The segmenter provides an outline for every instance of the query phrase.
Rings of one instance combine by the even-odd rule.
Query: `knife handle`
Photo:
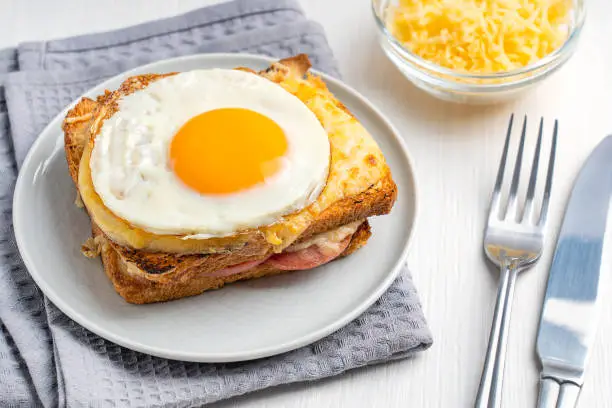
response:
[[[576,408],[581,388],[575,384],[571,383],[565,383],[561,385],[560,390],[559,397],[557,403],[557,408]]]
[[[540,388],[537,408],[576,408],[581,388],[577,384],[566,382],[560,385],[555,379],[547,377],[540,380]]]
[[[560,385],[554,380],[550,378],[541,378],[540,381],[539,395],[538,399],[537,408],[556,408],[560,389]]]

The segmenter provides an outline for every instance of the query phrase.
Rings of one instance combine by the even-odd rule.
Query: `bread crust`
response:
[[[212,277],[206,273],[244,262],[266,258],[272,250],[270,245],[261,234],[254,234],[236,246],[220,253],[205,253],[183,254],[151,251],[130,248],[119,244],[101,230],[92,219],[92,231],[101,256],[105,271],[119,294],[131,303],[151,303],[195,295],[207,290],[219,288],[228,283],[284,272],[263,264],[243,273],[225,277]],[[128,78],[115,93],[107,91],[95,100],[83,98],[69,111],[63,124],[66,157],[71,177],[78,187],[79,167],[84,149],[99,123],[107,114],[104,110],[121,96],[142,88],[162,76],[151,74]],[[298,241],[371,216],[389,213],[397,197],[397,188],[389,172],[377,182],[361,193],[337,201],[321,213],[317,218],[300,236]],[[288,69],[292,75],[303,76],[311,65],[306,56],[301,55],[288,59],[279,61],[263,72],[267,78],[274,81],[277,77],[280,81]],[[369,225],[366,220],[353,235],[349,245],[341,256],[346,256],[364,245],[371,234]],[[348,112],[347,108],[334,99],[338,105]]]

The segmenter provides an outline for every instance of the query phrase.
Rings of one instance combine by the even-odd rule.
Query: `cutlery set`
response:
[[[607,136],[592,152],[576,179],[566,210],[549,274],[537,338],[537,353],[541,363],[540,388],[537,408],[572,408],[576,406],[597,324],[600,274],[611,267],[604,262],[604,246],[607,220],[612,192],[612,136]],[[558,122],[554,123],[542,200],[537,199],[536,189],[542,146],[544,120],[541,119],[524,205],[520,206],[517,198],[526,137],[527,117],[523,121],[522,130],[506,203],[502,196],[514,118],[511,116],[491,201],[490,210],[484,236],[484,251],[489,260],[500,268],[498,293],[485,361],[474,408],[500,408],[509,325],[516,279],[520,273],[534,265],[541,256],[546,241],[551,232],[546,229],[548,210],[552,189],[558,130]]]

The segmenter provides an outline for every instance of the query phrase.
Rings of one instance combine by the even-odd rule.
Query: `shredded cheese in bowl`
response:
[[[404,47],[425,60],[456,71],[477,74],[486,74],[506,72],[522,68],[534,63],[552,53],[563,45],[569,34],[569,25],[573,5],[571,0],[400,0],[397,4],[388,6],[386,17],[386,26],[392,34]]]
[[[585,21],[586,11],[586,0],[372,0],[372,8],[381,46],[384,53],[406,78],[419,88],[440,99],[455,102],[473,104],[487,104],[507,101],[538,85],[565,64],[574,53]]]

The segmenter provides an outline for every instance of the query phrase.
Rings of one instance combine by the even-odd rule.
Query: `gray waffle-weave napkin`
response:
[[[249,362],[228,364],[204,364],[166,360],[128,350],[99,337],[74,323],[45,298],[32,281],[21,261],[14,242],[11,223],[11,199],[18,166],[43,127],[68,104],[89,88],[122,71],[152,61],[180,55],[218,51],[264,54],[280,58],[303,52],[308,53],[317,69],[338,76],[335,63],[321,27],[307,20],[295,0],[242,0],[200,9],[184,15],[116,31],[48,42],[23,44],[16,49],[0,51],[0,212],[1,216],[0,243],[0,406],[91,407],[193,407],[280,384],[314,380],[338,374],[349,369],[407,357],[430,346],[432,341],[409,272],[405,271],[380,300],[359,318],[334,334],[309,346],[277,356]]]

